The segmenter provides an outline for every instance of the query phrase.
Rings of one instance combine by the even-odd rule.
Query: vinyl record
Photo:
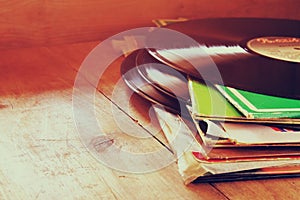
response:
[[[178,70],[194,77],[208,81],[214,84],[222,84],[239,89],[276,96],[291,98],[300,99],[300,21],[295,20],[275,19],[245,18],[216,18],[212,19],[202,19],[176,23],[166,26],[166,28],[171,29],[192,38],[195,42],[188,42],[178,34],[161,37],[162,33],[158,30],[152,32],[151,36],[147,40],[147,44],[159,44],[159,47],[155,49],[148,49],[150,54],[160,61]]]
[[[153,103],[160,105],[164,107],[168,110],[174,113],[181,114],[181,108],[185,109],[185,105],[184,107],[185,102],[181,102],[179,101],[175,98],[166,94],[161,91],[156,89],[153,85],[148,82],[139,74],[138,69],[144,67],[144,65],[140,66],[136,66],[136,58],[138,54],[138,50],[129,55],[129,56],[125,58],[121,65],[121,71],[122,77],[125,82],[128,86],[130,88],[139,95]]]
[[[137,55],[136,60],[136,65],[139,66],[145,65],[142,67],[137,68],[138,71],[143,78],[157,89],[168,95],[187,103],[188,103],[190,98],[188,89],[187,78],[185,74],[183,74],[176,70],[166,65],[159,62],[148,53],[147,50],[140,50]]]

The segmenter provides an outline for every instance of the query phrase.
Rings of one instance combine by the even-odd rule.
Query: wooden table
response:
[[[0,199],[255,199],[299,199],[300,191],[300,178],[278,179],[254,181],[247,181],[216,183],[209,183],[184,185],[178,173],[176,163],[174,162],[159,170],[153,172],[136,174],[119,171],[106,166],[94,157],[81,141],[75,124],[72,105],[72,95],[74,80],[83,60],[88,54],[99,42],[95,42],[72,44],[57,46],[2,50],[0,54],[0,124],[0,150],[1,154],[0,169]],[[103,130],[117,147],[130,152],[141,153],[164,148],[168,146],[154,118],[148,113],[150,104],[136,95],[131,95],[131,91],[127,88],[120,78],[119,68],[123,58],[119,58],[108,68],[99,83],[95,103],[96,118],[101,122]],[[110,102],[114,85],[118,82],[119,89],[116,95],[116,99],[130,99],[127,115]],[[142,126],[155,135],[143,138],[137,138],[127,134],[120,128],[129,127],[134,132],[144,132]],[[111,110],[115,110],[119,120],[115,121]],[[87,106],[90,102],[83,99],[81,107]],[[165,159],[161,157],[154,161],[158,163]],[[89,128],[88,123],[85,128]]]

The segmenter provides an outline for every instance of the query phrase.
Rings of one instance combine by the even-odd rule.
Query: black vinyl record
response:
[[[144,50],[137,50],[125,58],[121,65],[121,71],[122,77],[125,82],[128,86],[131,89],[139,95],[153,103],[160,105],[164,107],[168,110],[175,113],[182,114],[182,110],[184,110],[186,102],[177,99],[173,96],[169,95],[161,90],[158,90],[154,85],[150,83],[142,77],[138,71],[138,70],[142,68],[147,67],[147,65],[141,65],[137,66],[136,63],[137,56],[139,52]]]
[[[148,53],[148,51],[144,49],[139,51],[136,58],[136,66],[144,66],[137,69],[141,76],[148,82],[156,88],[166,94],[176,99],[179,99],[184,102],[189,102],[190,98],[188,89],[187,78],[185,74],[183,74],[176,70],[171,68],[164,64],[160,63]]]
[[[149,48],[149,53],[158,60],[188,75],[216,84],[222,84],[239,89],[276,96],[298,99],[300,98],[300,21],[295,20],[277,19],[244,18],[216,18],[212,19],[202,19],[176,23],[169,25],[165,27],[181,34],[172,34],[161,37],[162,32],[159,30],[153,31],[147,41],[148,44],[158,44],[157,49]],[[182,33],[196,42],[187,42],[188,40],[182,38]]]

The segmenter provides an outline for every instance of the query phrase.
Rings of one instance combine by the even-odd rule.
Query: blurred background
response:
[[[9,48],[51,45],[84,42],[98,40],[102,40],[112,35],[128,29],[146,26],[153,26],[152,19],[175,19],[180,17],[189,19],[213,17],[250,17],[279,18],[300,19],[300,1],[296,0],[203,0],[131,0],[127,1],[121,0],[75,0],[71,1],[67,0],[12,0],[10,1],[0,0],[0,48]]]

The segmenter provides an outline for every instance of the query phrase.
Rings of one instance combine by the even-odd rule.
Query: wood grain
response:
[[[184,17],[189,18],[226,17],[258,17],[300,19],[300,15],[298,11],[300,2],[296,0],[235,0],[229,2],[225,0],[188,0],[190,1],[178,0],[175,1],[167,0],[154,1],[150,0],[141,1],[137,0],[124,1],[120,0],[90,0],[86,1],[78,0],[69,1],[65,0],[60,1],[16,0],[11,1],[0,1],[0,48],[8,48],[52,45],[57,44],[102,40],[117,33],[133,28],[148,26],[153,26],[152,19]]]
[[[85,56],[97,43],[76,44],[49,48],[32,48],[2,51],[0,55],[1,62],[0,67],[4,76],[0,76],[1,89],[0,96],[0,104],[4,106],[0,110],[0,130],[1,134],[0,145],[1,158],[0,165],[0,195],[1,199],[112,199],[192,199],[207,198],[223,199],[223,195],[209,184],[204,184],[188,187],[184,186],[180,177],[175,162],[160,170],[149,173],[136,174],[117,171],[106,166],[92,155],[81,141],[74,122],[72,103],[72,90],[76,72]],[[110,115],[111,102],[98,93],[96,104],[97,118],[105,123],[103,130],[113,138],[117,146],[132,152],[146,152],[165,147],[151,137],[140,140],[122,133]],[[130,127],[138,132],[142,130],[135,123],[122,113],[118,113],[121,120],[120,125]],[[121,60],[115,63],[112,67],[116,77],[120,77],[117,69]],[[139,118],[141,124],[147,124],[148,116]],[[132,109],[131,114],[136,117],[143,115]],[[162,157],[154,161],[158,163],[165,158]],[[82,107],[89,103],[83,99]],[[142,103],[146,111],[149,104]],[[87,130],[89,124],[85,124]],[[66,53],[62,56],[61,51]],[[124,92],[121,97],[127,94]]]
[[[240,182],[222,183],[214,184],[214,186],[220,190],[223,194],[231,199],[262,199],[266,200],[287,199],[292,199],[294,200],[299,199],[299,191],[300,178],[290,178],[288,179],[274,179],[255,181],[246,181]]]

